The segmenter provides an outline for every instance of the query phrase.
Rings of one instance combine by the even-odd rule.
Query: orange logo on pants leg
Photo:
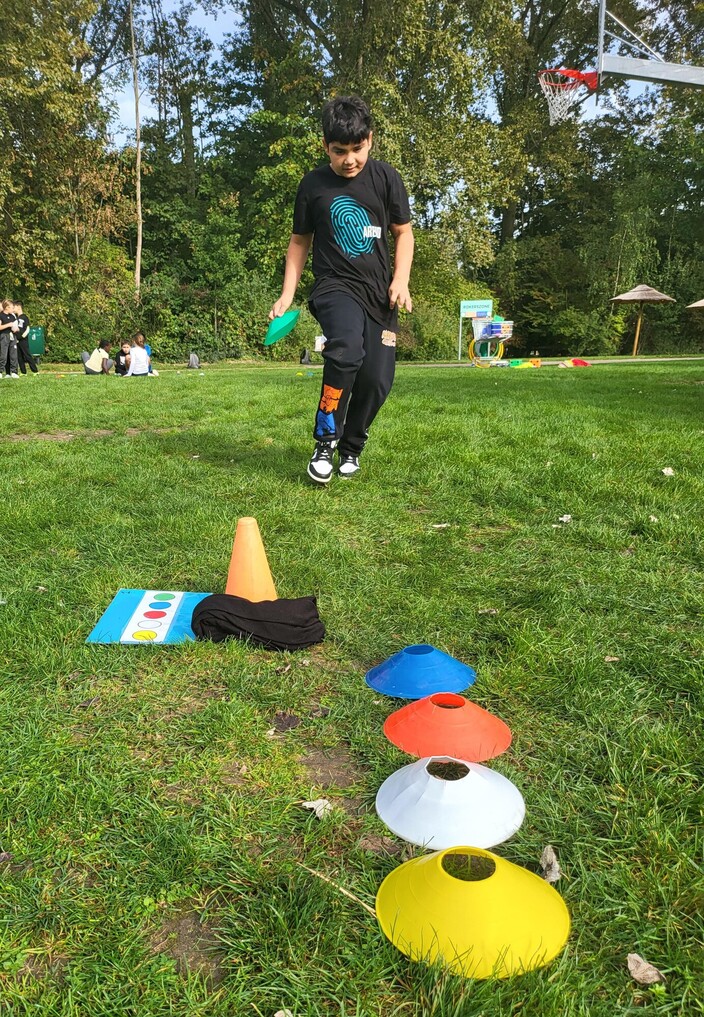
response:
[[[328,385],[324,385],[319,407],[323,412],[331,412],[337,409],[343,390]]]

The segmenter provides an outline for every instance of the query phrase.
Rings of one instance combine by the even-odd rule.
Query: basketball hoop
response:
[[[598,74],[594,72],[582,72],[570,69],[542,70],[537,76],[542,90],[548,102],[550,122],[551,126],[564,121],[572,107],[587,97],[579,93],[583,86],[591,92],[596,91],[598,84]]]

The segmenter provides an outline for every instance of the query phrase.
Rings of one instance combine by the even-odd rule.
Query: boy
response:
[[[268,317],[282,316],[293,300],[312,242],[314,283],[308,305],[325,333],[323,383],[313,434],[317,444],[306,472],[315,483],[327,484],[332,477],[335,448],[339,454],[338,475],[349,478],[359,471],[359,460],[371,424],[390,391],[394,375],[398,306],[413,310],[408,287],[414,244],[407,193],[398,172],[389,165],[369,158],[373,136],[370,110],[358,96],[329,100],[322,112],[323,144],[330,163],[307,173],[299,186],[294,209],[293,231],[287,252],[283,288]],[[395,241],[394,271],[392,276],[386,238],[389,229]]]
[[[12,301],[5,299],[0,306],[0,378],[3,371],[11,378],[18,379],[18,343],[17,343],[19,328]],[[9,367],[9,376],[7,372],[7,367]]]
[[[120,350],[116,355],[115,362],[115,374],[118,376],[124,376],[127,374],[131,360],[130,353],[131,347],[129,341],[126,340],[122,342]]]
[[[32,373],[37,374],[38,370],[37,364],[29,349],[29,342],[28,338],[30,327],[29,319],[23,310],[23,305],[19,302],[15,302],[14,307],[14,311],[17,318],[18,328],[18,353],[19,367],[22,374],[26,376],[27,366],[29,366]]]

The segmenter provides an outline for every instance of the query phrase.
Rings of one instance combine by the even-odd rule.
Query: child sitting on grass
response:
[[[108,374],[115,363],[109,356],[112,344],[109,340],[103,340],[95,350],[89,355],[85,350],[81,355],[84,366],[85,373],[91,375]]]
[[[131,360],[131,356],[130,352],[131,348],[129,341],[126,340],[122,342],[121,347],[116,356],[115,365],[115,374],[118,376],[125,376],[127,375]]]
[[[147,346],[144,335],[140,332],[133,337],[133,344],[130,351],[130,364],[126,376],[144,376],[148,377],[151,375],[158,376],[158,372],[151,367],[151,359],[149,353],[150,347]]]

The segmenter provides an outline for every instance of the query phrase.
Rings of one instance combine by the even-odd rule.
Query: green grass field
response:
[[[2,726],[0,1013],[38,1017],[155,1017],[163,1015],[339,1017],[559,1017],[702,1013],[701,740],[704,458],[704,370],[699,363],[520,372],[402,368],[370,440],[361,477],[314,490],[304,477],[320,374],[293,367],[167,372],[151,381],[45,375],[0,383],[3,534],[0,577],[0,722]],[[412,642],[430,642],[478,669],[471,697],[506,720],[515,734],[511,749],[492,764],[520,787],[528,809],[523,827],[498,853],[535,871],[544,845],[555,845],[564,874],[557,887],[571,910],[573,930],[565,953],[544,970],[505,981],[471,982],[410,962],[390,945],[366,910],[301,866],[323,873],[371,906],[381,879],[409,853],[377,820],[372,803],[381,781],[409,760],[384,740],[382,720],[402,703],[375,695],[362,680],[370,667]],[[278,654],[231,643],[156,647],[86,647],[85,638],[119,587],[223,591],[236,520],[257,516],[280,597],[315,594],[328,632],[325,643],[304,653]],[[640,988],[625,969],[628,952],[638,953],[666,973],[666,985]],[[320,822],[300,802],[325,795],[337,808]],[[271,736],[279,711],[301,718],[296,728]]]

